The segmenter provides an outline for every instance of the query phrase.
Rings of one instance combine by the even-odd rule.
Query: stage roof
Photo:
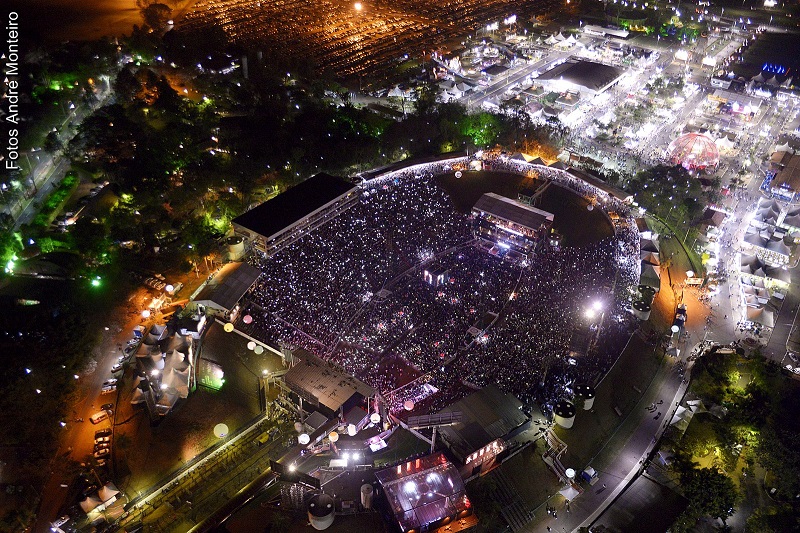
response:
[[[246,263],[237,262],[224,265],[200,290],[193,298],[194,302],[230,311],[256,281],[261,272],[255,267]]]
[[[571,60],[557,66],[542,74],[536,79],[541,80],[563,80],[596,92],[601,92],[616,81],[623,75],[624,71],[616,67],[594,62],[582,60]]]
[[[292,355],[296,362],[289,370],[284,377],[286,383],[296,392],[309,400],[315,399],[322,405],[330,410],[335,411],[357,393],[365,397],[371,396],[374,392],[372,388],[349,374],[339,367],[328,363],[309,352],[301,349],[295,351]]]
[[[438,521],[446,517],[453,517],[459,513],[470,508],[470,504],[466,496],[462,479],[458,471],[441,453],[422,457],[376,472],[376,476],[383,488],[392,511],[399,524],[402,531],[419,530],[424,526]]]
[[[473,209],[477,210],[533,230],[538,230],[542,224],[552,224],[554,216],[552,214],[524,204],[512,199],[504,197],[494,193],[485,193],[476,203]]]
[[[496,385],[490,385],[441,410],[439,414],[458,412],[462,413],[461,423],[440,428],[443,440],[447,442],[453,453],[463,458],[499,438],[505,437],[514,430],[527,422],[528,418],[520,408],[522,404],[517,398],[500,390]]]
[[[268,238],[289,227],[318,210],[333,202],[340,197],[354,189],[355,185],[339,177],[332,176],[321,172],[237,217],[232,220],[233,224],[238,225],[262,236]]]

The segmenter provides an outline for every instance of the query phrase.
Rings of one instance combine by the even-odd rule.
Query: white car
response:
[[[116,385],[116,384],[118,381],[118,379],[114,378],[110,378],[112,379],[109,379],[104,382],[104,386]]]
[[[108,448],[104,448],[97,451],[93,453],[94,458],[98,459],[104,457],[108,456],[110,454],[110,450]]]
[[[109,386],[104,386],[101,390],[101,394],[108,394],[115,391],[116,389],[116,385],[107,385]]]

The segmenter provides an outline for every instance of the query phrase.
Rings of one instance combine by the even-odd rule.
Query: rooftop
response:
[[[255,267],[246,263],[236,262],[226,264],[207,282],[201,288],[199,292],[194,296],[193,301],[220,308],[229,311],[234,307],[256,280],[261,272]]]
[[[593,91],[599,92],[603,90],[622,76],[623,70],[616,67],[590,61],[580,60],[571,60],[557,66],[542,74],[536,79],[541,80],[564,80]]]
[[[357,393],[365,397],[371,396],[374,390],[364,383],[335,366],[304,350],[296,350],[293,354],[295,363],[285,376],[285,382],[293,389],[307,398],[314,398],[322,405],[330,410],[335,411]]]
[[[450,426],[440,428],[443,439],[447,441],[455,454],[465,457],[495,440],[506,436],[527,421],[528,417],[521,410],[522,403],[515,396],[503,392],[495,385],[490,385],[441,410],[440,413],[462,412],[461,423]]]
[[[554,218],[553,214],[549,213],[528,205],[523,204],[515,200],[501,196],[495,193],[485,193],[476,203],[473,209],[486,213],[491,215],[520,225],[533,230],[538,230],[542,224],[552,224]]]
[[[356,186],[342,178],[320,173],[308,179],[237,217],[231,222],[268,238],[291,226],[314,212],[354,189]]]

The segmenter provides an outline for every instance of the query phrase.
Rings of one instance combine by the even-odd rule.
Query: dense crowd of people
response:
[[[601,300],[608,320],[619,322],[621,309],[613,300],[613,291],[637,283],[639,262],[638,234],[630,219],[614,217],[616,235],[585,247],[542,248],[520,260],[518,255],[488,252],[473,235],[470,218],[455,211],[448,197],[431,178],[466,162],[453,159],[392,172],[362,183],[360,201],[348,210],[269,257],[254,255],[251,259],[263,273],[245,298],[235,327],[269,344],[302,347],[337,363],[381,392],[394,410],[401,410],[405,400],[424,401],[428,410],[439,409],[469,389],[495,383],[526,401],[535,401],[544,406],[564,396],[572,384],[593,379],[608,367],[612,353],[575,354],[571,341],[577,330],[588,327],[584,313],[594,300]],[[536,166],[537,172],[580,194],[599,196],[599,191],[563,171]],[[516,172],[531,172],[515,163],[494,158],[488,166]],[[627,216],[626,207],[612,198],[603,197],[606,207]],[[440,279],[423,278],[424,270],[445,274]],[[254,319],[244,324],[245,314]]]

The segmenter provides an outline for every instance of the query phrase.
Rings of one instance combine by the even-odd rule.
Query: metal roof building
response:
[[[539,76],[537,80],[551,83],[560,83],[566,87],[570,86],[578,89],[582,92],[591,95],[603,92],[619,80],[625,74],[622,69],[609,65],[584,60],[572,59],[550,69]],[[554,90],[558,87],[549,87]]]
[[[472,209],[490,214],[496,217],[532,230],[537,230],[544,224],[552,224],[554,216],[550,213],[522,203],[512,199],[501,196],[495,193],[485,193],[476,203]]]
[[[284,380],[287,386],[307,402],[325,409],[328,415],[336,412],[341,407],[356,402],[349,402],[355,395],[359,395],[358,400],[374,395],[375,391],[368,385],[348,374],[342,369],[321,359],[309,352],[299,349],[292,353],[293,365],[285,375]]]
[[[522,402],[511,394],[504,393],[495,385],[490,385],[441,410],[439,414],[461,412],[461,422],[454,425],[439,428],[442,439],[448,446],[454,455],[466,464],[472,463],[472,467],[479,466],[495,456],[505,448],[504,439],[526,427],[530,419],[522,410]]]
[[[255,247],[268,254],[274,253],[283,246],[289,244],[304,234],[326,223],[358,201],[357,186],[342,178],[320,173],[291,188],[232,220],[232,224],[235,232],[253,242]]]
[[[194,304],[201,304],[226,313],[231,311],[255,282],[261,273],[259,269],[249,264],[241,262],[227,263],[197,290],[192,299]]]

